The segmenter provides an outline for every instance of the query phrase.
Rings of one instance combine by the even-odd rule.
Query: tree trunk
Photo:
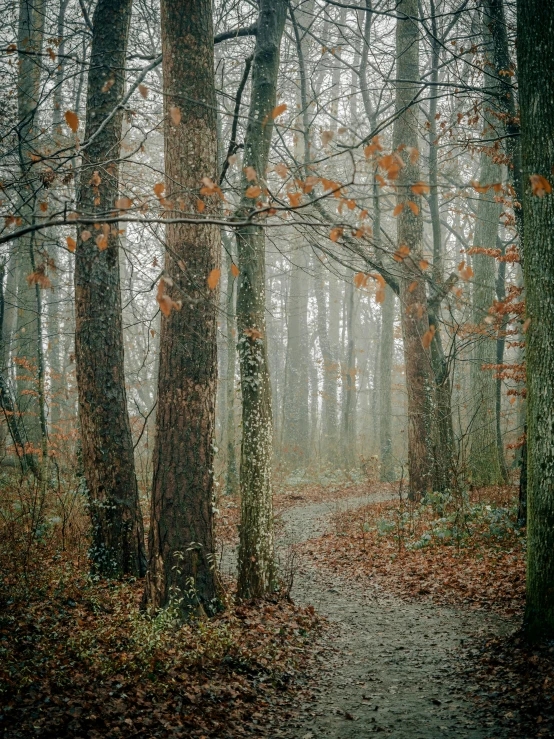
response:
[[[34,223],[37,204],[37,193],[36,166],[33,170],[31,154],[39,149],[40,136],[39,113],[41,70],[40,56],[43,46],[45,11],[45,0],[20,0],[18,34],[18,47],[21,51],[18,61],[18,108],[19,162],[20,168],[19,215],[25,225]],[[13,346],[14,361],[17,367],[16,375],[17,403],[23,422],[25,440],[33,454],[37,454],[41,446],[45,446],[41,428],[41,419],[44,415],[39,388],[39,356],[42,339],[40,328],[40,312],[37,305],[38,287],[27,279],[35,270],[35,259],[38,234],[32,232],[17,241],[17,315]]]
[[[238,584],[238,598],[260,597],[275,588],[275,576],[271,469],[273,428],[265,319],[265,235],[262,227],[252,225],[237,229],[237,237],[240,273],[237,302],[237,326],[243,407],[240,481],[241,493],[241,513]],[[281,42],[287,9],[287,0],[260,0],[257,36],[252,71],[251,102],[244,148],[243,166],[253,168],[259,183],[263,184],[267,167],[273,127],[272,112],[275,106]],[[242,184],[243,193],[239,213],[243,215],[251,210],[255,201],[245,195],[250,182],[244,173]]]
[[[380,437],[380,480],[386,482],[391,482],[395,479],[394,472],[394,462],[392,450],[392,372],[394,340],[395,295],[390,286],[385,286],[385,299],[382,305],[382,313],[380,343],[380,356],[379,379],[380,390],[379,397]]]
[[[400,299],[408,401],[408,464],[410,495],[416,496],[430,489],[432,480],[432,462],[431,458],[434,423],[434,380],[429,350],[423,346],[422,340],[429,330],[426,289],[418,263],[423,257],[423,226],[421,196],[410,189],[420,178],[419,166],[410,153],[418,149],[417,105],[412,103],[420,88],[413,82],[419,79],[419,31],[416,21],[409,19],[418,16],[418,0],[401,0],[396,8],[399,14],[396,29],[396,79],[411,81],[396,83],[396,108],[398,116],[394,124],[393,148],[403,147],[401,154],[404,165],[400,170],[397,182],[397,204],[403,208],[398,218],[398,248],[410,249],[404,259],[401,254]],[[407,205],[408,200],[415,205],[414,210]]]
[[[218,268],[221,242],[219,228],[213,225],[170,224],[166,229],[165,275],[175,283],[165,288],[175,301],[183,300],[182,308],[162,317],[158,384],[157,429],[154,453],[149,562],[146,585],[146,598],[155,609],[174,601],[184,614],[191,611],[212,613],[219,607],[213,524],[213,474],[216,384],[217,380],[217,322],[218,291],[207,289],[207,277]],[[211,0],[162,0],[161,11],[165,117],[165,147],[166,199],[179,203],[185,212],[194,212],[203,177],[217,180],[217,133]],[[205,213],[216,214],[219,209],[217,195],[207,195]]]
[[[308,323],[308,290],[307,261],[301,237],[293,240],[295,249],[291,266],[291,275],[287,306],[287,384],[284,399],[284,419],[283,440],[288,469],[292,470],[306,466],[309,446],[309,346]]]
[[[554,5],[535,0],[518,3],[517,13],[518,59],[519,72],[525,225],[524,244],[524,269],[527,317],[530,321],[526,336],[527,350],[528,456],[528,502],[527,591],[525,627],[528,637],[554,636],[554,473],[554,427],[552,421],[554,414],[554,260],[554,196],[552,192],[552,164],[554,160],[554,79],[550,64],[544,62],[554,57]]]
[[[496,361],[496,332],[486,320],[495,297],[495,260],[490,255],[478,253],[473,258],[474,279],[473,300],[473,322],[476,334],[471,371],[472,403],[471,426],[471,442],[469,462],[472,484],[477,485],[492,485],[501,483],[503,479],[499,458],[496,434],[496,394],[495,381],[491,369],[483,369],[483,365],[494,365]],[[498,225],[501,207],[495,200],[495,194],[492,188],[479,194],[474,242],[475,248],[496,249]],[[482,187],[501,181],[501,167],[492,159],[496,154],[484,150],[481,154],[480,183]],[[490,129],[486,128],[485,137],[490,138]]]
[[[348,273],[345,291],[345,322],[344,329],[346,336],[344,359],[344,369],[343,378],[344,386],[342,402],[342,445],[344,465],[347,470],[351,470],[354,466],[356,461],[356,369],[354,335],[355,293],[352,276]]]
[[[134,464],[133,447],[126,399],[119,266],[119,241],[117,225],[107,231],[107,247],[102,249],[104,231],[98,231],[98,236],[82,240],[83,230],[78,233],[75,266],[75,291],[76,313],[75,342],[83,462],[93,526],[92,561],[95,569],[105,576],[144,575],[146,566],[143,529]],[[94,28],[88,81],[85,138],[88,142],[124,94],[124,70],[132,0],[99,0],[94,15]],[[118,111],[83,151],[78,201],[78,212],[94,215],[112,210],[118,196],[119,176],[117,161],[122,130],[122,111]]]
[[[226,474],[226,494],[231,495],[237,494],[239,489],[239,481],[236,454],[235,387],[236,357],[236,328],[235,315],[236,311],[235,300],[235,277],[231,271],[231,257],[232,253],[229,249],[227,256],[227,277],[228,281],[226,311],[227,355],[227,374],[225,391],[226,395],[226,410],[227,416],[224,420],[226,427],[227,461]],[[231,239],[226,243],[231,246]]]

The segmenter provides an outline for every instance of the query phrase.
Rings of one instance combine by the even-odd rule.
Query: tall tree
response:
[[[552,192],[552,168],[554,161],[554,79],[549,61],[554,57],[554,4],[529,0],[517,4],[517,52],[520,92],[520,106],[525,225],[524,242],[524,270],[527,318],[530,322],[526,333],[527,351],[528,445],[528,505],[527,590],[525,628],[529,637],[554,636],[554,465],[554,427],[552,421],[554,413],[554,233],[554,196]]]
[[[290,469],[306,465],[309,440],[309,364],[310,360],[308,338],[308,296],[307,261],[302,238],[295,237],[296,248],[292,258],[291,273],[287,304],[287,362],[286,390],[284,398],[284,446]]]
[[[238,595],[242,598],[262,596],[274,587],[275,577],[272,494],[272,415],[265,318],[265,240],[263,228],[254,224],[237,229],[237,238],[240,274],[237,301],[237,327],[243,406],[240,478],[241,498],[241,516],[239,554]],[[249,117],[244,147],[242,188],[243,192],[239,213],[244,216],[251,211],[255,200],[249,197],[253,176],[263,186],[273,130],[273,111],[276,105],[276,94],[281,42],[286,16],[287,0],[260,0],[255,51],[252,72],[252,85]]]
[[[125,574],[144,575],[146,567],[143,526],[135,470],[132,438],[126,400],[119,263],[119,234],[117,224],[100,230],[94,239],[85,228],[78,232],[75,266],[75,290],[76,312],[75,342],[83,464],[88,491],[93,527],[92,559],[96,569],[104,575],[119,576]],[[77,206],[80,213],[101,218],[103,214],[114,210],[119,188],[118,159],[121,139],[123,110],[117,107],[124,93],[126,53],[132,6],[132,0],[99,0],[93,18],[93,36],[88,80],[85,143],[82,150],[82,166]]]
[[[502,482],[503,478],[496,435],[496,383],[491,371],[482,366],[495,364],[497,356],[496,331],[489,323],[488,312],[495,298],[496,285],[495,262],[488,254],[479,252],[473,258],[474,281],[473,298],[473,323],[477,333],[471,370],[471,381],[473,396],[470,458],[469,463],[473,483],[477,485],[488,485]],[[480,156],[480,171],[479,178],[481,189],[478,202],[474,241],[474,248],[481,250],[494,250],[497,244],[499,221],[501,208],[492,185],[500,183],[502,175],[498,144],[491,146],[484,143]],[[485,99],[483,139],[488,140],[495,138],[495,122],[489,101]],[[489,74],[494,71],[491,45],[492,41],[488,27],[485,21],[483,25],[485,48],[485,69]]]
[[[386,482],[392,482],[394,478],[394,463],[392,447],[392,372],[394,341],[395,294],[390,287],[385,286],[385,299],[382,305],[382,314],[380,340],[380,351],[379,384],[380,388],[379,399],[380,460],[380,480]]]
[[[417,495],[430,489],[432,480],[432,463],[431,456],[434,434],[434,379],[429,348],[423,337],[430,336],[425,282],[422,277],[419,263],[423,257],[423,226],[421,193],[416,184],[421,180],[417,156],[419,144],[418,138],[417,99],[419,91],[419,30],[417,22],[418,0],[401,0],[397,7],[398,17],[396,29],[396,107],[397,117],[394,124],[393,145],[402,162],[396,183],[398,207],[402,209],[398,217],[397,233],[398,257],[401,261],[400,290],[400,304],[404,349],[408,403],[408,466],[411,495]]]
[[[214,557],[213,492],[214,429],[217,371],[217,289],[213,289],[219,276],[220,232],[217,225],[169,224],[166,229],[165,284],[159,291],[169,296],[180,310],[164,309],[164,296],[159,300],[164,313],[161,326],[156,439],[154,452],[149,563],[146,585],[146,599],[154,607],[165,606],[172,598],[185,611],[213,613],[218,607],[218,580]],[[217,180],[217,132],[212,9],[210,0],[162,0],[161,9],[165,123],[166,198],[188,212],[195,212],[200,188],[206,196],[205,214],[216,214],[219,210],[217,192],[211,184]]]
[[[33,232],[18,239],[16,252],[17,300],[16,330],[13,339],[13,349],[17,367],[17,403],[23,415],[24,438],[35,452],[46,443],[44,392],[39,389],[39,374],[45,375],[42,354],[42,339],[39,283],[33,283],[31,276],[38,266],[38,245],[39,235]],[[41,71],[41,57],[43,46],[45,15],[45,0],[20,0],[18,28],[18,82],[17,86],[20,183],[18,213],[26,225],[34,223],[38,206],[38,187],[37,167],[32,163],[40,146],[40,134],[39,114]]]

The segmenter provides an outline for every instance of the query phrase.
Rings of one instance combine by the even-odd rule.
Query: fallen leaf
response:
[[[76,247],[76,243],[75,239],[70,236],[69,235],[66,239],[68,249],[71,253],[75,252]]]
[[[232,262],[231,269],[232,276],[236,278],[240,273],[240,271],[238,267],[233,263]]]
[[[252,185],[247,188],[245,192],[245,196],[253,199],[258,197],[261,193],[261,189],[258,185]]]

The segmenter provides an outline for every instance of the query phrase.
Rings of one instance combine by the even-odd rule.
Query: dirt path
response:
[[[304,705],[299,715],[273,729],[272,735],[292,739],[317,739],[322,736],[343,739],[359,739],[381,732],[399,739],[432,739],[445,736],[467,739],[502,738],[502,733],[495,729],[492,717],[483,716],[465,697],[455,673],[455,665],[460,656],[457,650],[462,640],[479,633],[497,633],[511,629],[509,624],[496,617],[480,613],[457,611],[427,603],[406,603],[372,586],[365,589],[318,570],[302,559],[296,565],[292,596],[297,603],[311,605],[332,623],[325,637],[332,656],[319,676],[314,689],[314,700]],[[335,504],[313,504],[291,509],[283,514],[286,543],[298,543],[322,534],[332,513],[367,503],[368,497],[343,500]],[[386,500],[387,496],[372,495],[370,501]]]

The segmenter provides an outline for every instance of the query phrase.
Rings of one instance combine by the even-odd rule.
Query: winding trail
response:
[[[446,736],[462,739],[500,739],[503,735],[494,725],[493,717],[485,714],[466,698],[468,685],[462,686],[455,670],[460,642],[479,633],[498,633],[510,630],[510,624],[493,615],[469,611],[460,611],[430,603],[407,603],[372,585],[364,588],[316,568],[304,558],[296,563],[292,597],[298,604],[311,605],[331,622],[324,639],[331,655],[328,663],[319,674],[313,690],[314,699],[303,706],[299,714],[272,730],[271,735],[291,739],[318,739],[323,736],[341,739],[361,739],[377,733],[384,733],[399,739],[433,739]],[[324,504],[319,503],[295,507],[284,512],[285,535],[281,539],[281,556],[285,557],[290,546],[321,535],[325,531],[332,513],[391,498],[388,494],[376,494]]]

